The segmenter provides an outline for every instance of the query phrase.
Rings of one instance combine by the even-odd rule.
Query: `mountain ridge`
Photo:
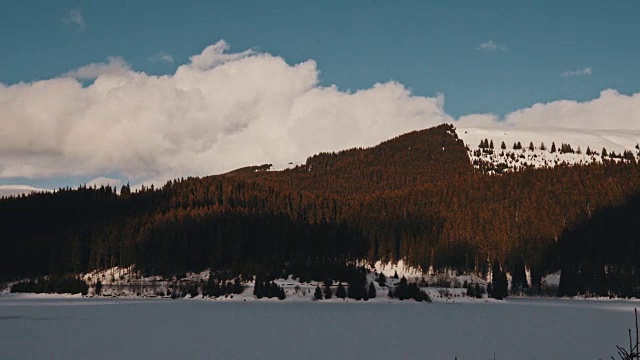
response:
[[[145,273],[171,274],[208,268],[252,274],[279,271],[290,265],[299,269],[316,263],[363,259],[370,263],[405,260],[407,264],[437,271],[447,269],[486,275],[495,260],[512,274],[524,274],[525,268],[530,270],[533,284],[538,287],[543,275],[560,269],[557,240],[566,230],[587,219],[599,208],[618,205],[640,190],[640,168],[636,161],[620,162],[611,161],[564,167],[530,168],[495,176],[474,169],[467,149],[451,124],[402,135],[367,149],[354,149],[311,156],[305,164],[283,171],[265,171],[267,166],[249,167],[222,175],[172,180],[161,187],[143,187],[135,192],[125,185],[118,192],[109,187],[59,190],[55,193],[0,200],[0,215],[3,220],[0,237],[0,276],[6,279],[48,273],[76,273],[117,266],[124,267],[134,264]]]

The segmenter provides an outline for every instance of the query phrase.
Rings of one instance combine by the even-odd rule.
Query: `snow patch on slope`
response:
[[[529,128],[514,128],[505,126],[503,127],[463,127],[457,129],[458,136],[467,145],[471,161],[476,168],[487,168],[487,165],[492,165],[498,170],[495,172],[517,170],[528,167],[541,168],[564,164],[568,165],[589,164],[605,160],[622,161],[620,158],[607,156],[603,157],[601,153],[604,148],[610,155],[612,151],[621,156],[624,151],[631,151],[637,160],[640,156],[640,151],[637,147],[640,142],[640,130],[592,130],[543,127]],[[479,145],[486,139],[494,144],[493,149],[482,150]],[[575,152],[564,152],[560,151],[562,144],[569,144]],[[523,149],[514,149],[515,143],[520,143]],[[557,151],[552,153],[551,148],[554,143]],[[500,149],[503,141],[507,149]],[[528,149],[532,142],[534,150]],[[543,143],[546,149],[541,149]],[[587,148],[591,153],[587,155]]]

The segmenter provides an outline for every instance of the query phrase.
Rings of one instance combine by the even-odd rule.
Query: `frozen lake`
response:
[[[617,352],[614,346],[628,344],[627,329],[634,327],[633,308],[640,303],[617,301],[601,301],[530,299],[511,299],[503,303],[443,303],[425,304],[410,302],[385,304],[381,303],[251,302],[222,302],[190,300],[51,299],[19,299],[0,295],[0,359],[324,359],[493,359],[494,352],[497,359],[608,359]]]

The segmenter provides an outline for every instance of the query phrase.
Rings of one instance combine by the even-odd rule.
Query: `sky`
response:
[[[163,183],[170,178],[214,174],[253,164],[300,161],[317,152],[372,145],[402,133],[447,122],[468,126],[560,127],[566,128],[640,130],[640,8],[637,1],[262,1],[108,1],[9,1],[0,14],[0,194],[15,185],[48,189],[82,184]]]

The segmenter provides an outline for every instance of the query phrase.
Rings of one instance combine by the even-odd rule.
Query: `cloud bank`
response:
[[[229,53],[227,43],[220,41],[194,56],[171,75],[155,76],[133,71],[121,58],[111,58],[105,63],[87,65],[54,79],[0,87],[0,177],[101,176],[105,174],[121,174],[123,178],[132,181],[162,181],[179,176],[216,174],[253,164],[298,161],[320,151],[332,151],[358,146],[371,146],[391,137],[413,130],[453,121],[443,110],[443,98],[414,96],[401,84],[390,82],[352,93],[318,85],[318,70],[313,60],[290,66],[280,57],[250,50],[238,53]],[[94,80],[85,87],[80,80]]]
[[[319,86],[319,72],[313,59],[292,66],[279,57],[250,50],[231,54],[225,41],[220,41],[191,57],[189,63],[179,66],[173,75],[155,76],[135,71],[120,57],[109,58],[106,63],[90,64],[53,79],[7,86],[0,84],[0,179],[16,177],[39,178],[62,176],[96,177],[96,183],[152,182],[161,183],[175,177],[217,174],[249,165],[298,161],[321,151],[333,151],[360,146],[371,146],[400,134],[449,122],[460,126],[549,127],[600,129],[640,129],[640,94],[623,95],[611,90],[603,91],[599,98],[587,102],[563,101],[537,105],[508,114],[503,120],[491,114],[469,115],[456,120],[444,112],[444,96],[426,97],[414,95],[398,82],[381,83],[355,92],[344,92],[333,86]],[[94,80],[89,85],[83,86],[85,80]],[[114,174],[121,175],[121,179],[113,179]]]

